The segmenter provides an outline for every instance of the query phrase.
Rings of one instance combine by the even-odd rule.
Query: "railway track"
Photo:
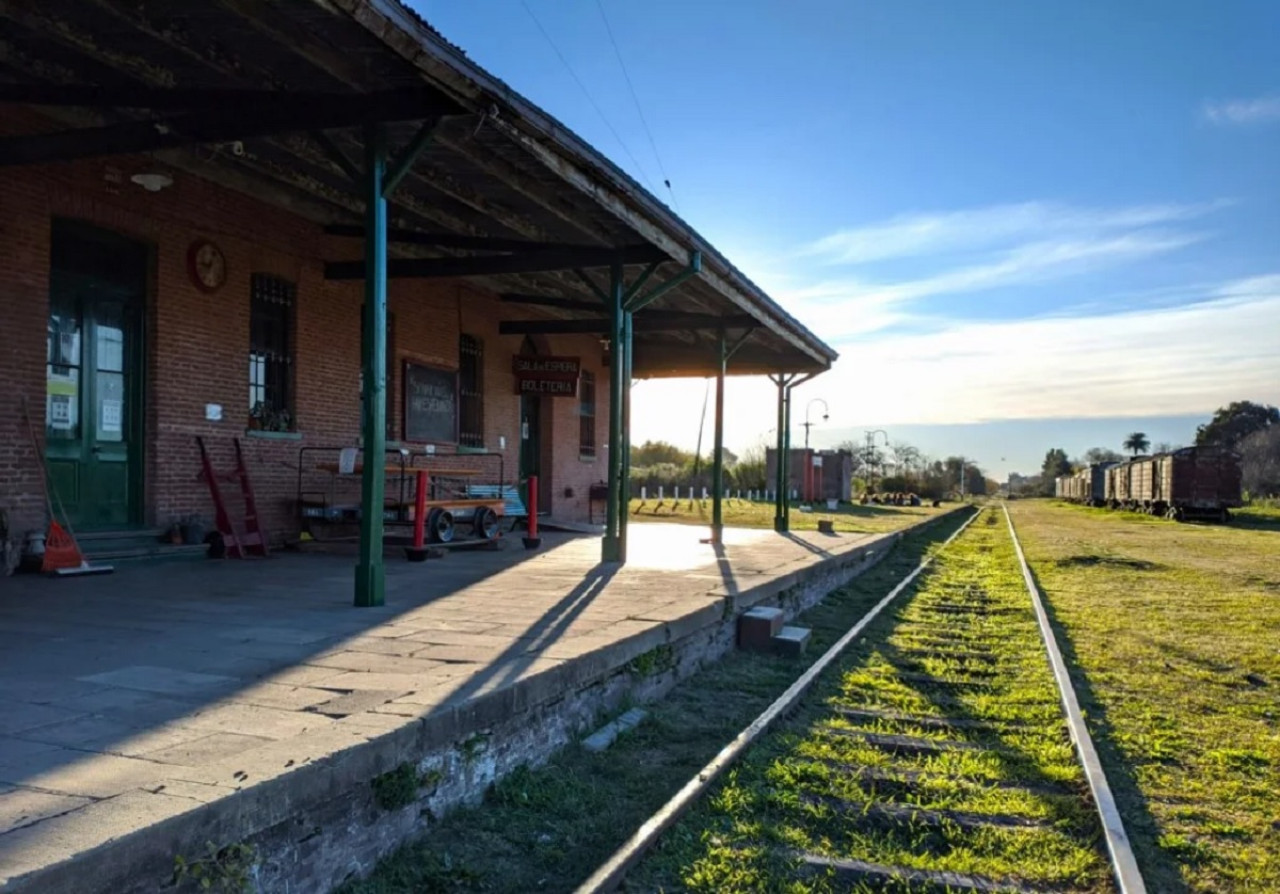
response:
[[[1124,829],[1079,712],[1063,661],[1006,511],[990,508],[978,512],[814,663],[790,689],[738,736],[580,887],[579,892],[687,888],[713,890],[1068,892],[1144,891]],[[661,836],[692,809],[671,843]],[[732,776],[715,788],[716,780],[732,766]],[[641,861],[657,843],[655,859]]]

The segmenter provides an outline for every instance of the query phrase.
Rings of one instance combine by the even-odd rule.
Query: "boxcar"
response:
[[[1107,472],[1115,463],[1096,463],[1088,465],[1077,474],[1078,488],[1078,500],[1091,506],[1102,506],[1107,504]]]
[[[1227,449],[1207,447],[1189,447],[1157,457],[1153,471],[1151,512],[1175,519],[1197,518],[1227,521],[1230,517],[1230,509],[1242,506],[1242,479],[1239,455]]]
[[[1134,508],[1135,504],[1131,484],[1133,466],[1140,460],[1136,458],[1113,466],[1107,470],[1106,501],[1111,508]]]
[[[1128,509],[1145,512],[1153,512],[1157,497],[1157,475],[1156,471],[1159,457],[1138,457],[1130,461]]]

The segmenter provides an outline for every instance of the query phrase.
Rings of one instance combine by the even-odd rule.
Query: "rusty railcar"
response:
[[[1137,511],[1152,512],[1158,495],[1158,456],[1136,457],[1129,462],[1129,490],[1126,508]]]
[[[1240,456],[1229,449],[1214,447],[1187,447],[1155,458],[1152,485],[1152,497],[1147,511],[1178,520],[1194,518],[1223,521],[1230,520],[1230,509],[1240,507],[1243,501]]]
[[[1112,508],[1128,508],[1132,505],[1131,486],[1131,473],[1134,460],[1119,463],[1106,471],[1106,497],[1107,505]]]
[[[1107,501],[1107,476],[1109,469],[1116,464],[1105,462],[1089,464],[1076,473],[1077,488],[1076,497],[1078,501],[1090,506],[1105,506]]]

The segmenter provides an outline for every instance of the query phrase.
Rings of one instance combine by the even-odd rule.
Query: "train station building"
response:
[[[306,495],[328,485],[303,480],[322,452],[354,447],[391,458],[432,454],[435,467],[453,464],[492,487],[538,480],[539,510],[562,520],[587,520],[593,493],[608,503],[603,557],[625,560],[629,381],[650,376],[772,375],[779,384],[780,413],[793,383],[829,368],[836,354],[792,318],[677,216],[567,128],[480,68],[407,8],[391,0],[209,7],[196,17],[113,0],[91,5],[60,1],[5,7],[0,94],[0,317],[5,321],[0,370],[8,384],[0,417],[0,502],[13,537],[47,524],[41,454],[59,511],[79,532],[162,527],[191,516],[213,517],[196,438],[203,438],[215,469],[233,469],[238,438],[266,536],[275,543],[297,536]],[[380,506],[397,508],[397,485],[372,461],[325,508],[353,503],[361,509],[361,593],[380,600],[373,546],[382,535]]]

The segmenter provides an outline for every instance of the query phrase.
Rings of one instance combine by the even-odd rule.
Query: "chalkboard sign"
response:
[[[404,437],[406,441],[456,443],[458,439],[458,375],[456,371],[405,363],[403,380],[404,398]]]

